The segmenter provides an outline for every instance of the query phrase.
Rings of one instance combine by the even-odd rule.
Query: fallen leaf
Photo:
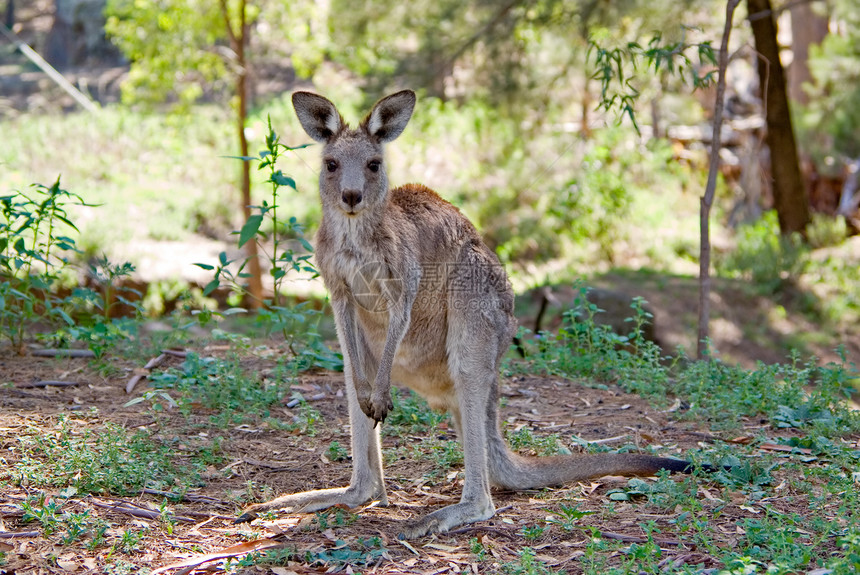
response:
[[[65,571],[73,572],[78,570],[79,566],[75,561],[66,560],[62,559],[57,559],[56,563],[60,567]]]
[[[225,548],[217,552],[203,555],[199,555],[179,562],[167,565],[153,571],[151,575],[157,575],[173,569],[185,567],[198,566],[208,562],[225,558],[248,554],[252,552],[275,547],[280,547],[284,543],[269,538],[246,542]]]
[[[771,443],[763,443],[758,447],[763,450],[784,452],[793,453],[801,453],[807,455],[812,454],[812,450],[808,448],[793,447],[788,445],[784,445]]]

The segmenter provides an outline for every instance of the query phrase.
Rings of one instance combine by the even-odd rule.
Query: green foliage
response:
[[[645,76],[649,74],[675,76],[684,83],[689,83],[694,90],[710,86],[715,80],[716,55],[710,41],[688,44],[686,40],[687,27],[682,27],[682,35],[678,41],[664,43],[662,33],[656,32],[645,47],[634,41],[622,46],[606,47],[602,44],[607,40],[607,30],[601,30],[590,38],[589,55],[594,57],[595,76],[600,82],[601,90],[600,107],[608,111],[616,110],[629,118],[638,133],[639,129],[634,108],[641,92],[634,86],[637,74]],[[704,74],[699,76],[699,70],[711,68]]]
[[[317,330],[321,312],[313,308],[309,301],[287,306],[283,293],[285,283],[289,275],[304,274],[312,278],[318,275],[310,260],[313,249],[304,236],[304,227],[292,216],[285,222],[279,216],[279,192],[285,187],[297,192],[296,181],[276,167],[283,150],[293,151],[308,147],[304,145],[293,147],[282,144],[269,119],[266,147],[257,157],[241,157],[242,162],[257,161],[259,170],[268,170],[266,182],[270,185],[271,195],[259,205],[250,207],[255,211],[236,234],[240,248],[249,241],[256,241],[265,255],[274,286],[274,295],[271,301],[266,300],[255,318],[268,334],[274,331],[280,332],[293,355],[295,368],[303,370],[318,367],[342,371],[342,357],[328,348]],[[244,271],[249,262],[249,258],[229,259],[226,252],[220,252],[218,265],[199,263],[194,265],[213,273],[213,278],[204,288],[203,295],[207,296],[223,285],[230,286],[235,292],[244,296],[250,295],[243,282],[250,275]],[[242,311],[235,308],[226,312],[198,312],[198,320],[205,324],[213,316]],[[263,227],[265,221],[271,225],[271,231]]]
[[[267,381],[247,373],[242,368],[237,358],[228,359],[204,358],[190,352],[179,369],[171,368],[150,375],[150,382],[157,395],[151,398],[144,396],[133,399],[126,405],[131,405],[147,400],[174,402],[184,414],[189,415],[196,409],[215,411],[219,423],[225,425],[242,421],[249,414],[264,417],[269,417],[269,408],[282,400],[286,392],[280,382]],[[162,390],[170,390],[170,395],[165,396]]]
[[[571,531],[576,528],[578,520],[593,514],[593,511],[582,511],[578,509],[578,505],[568,505],[561,503],[558,511],[553,513],[556,516],[547,520],[548,522],[559,526],[565,531]]]
[[[860,96],[860,31],[860,12],[851,0],[837,0],[829,5],[831,22],[840,22],[839,28],[826,36],[821,44],[810,46],[809,69],[814,79],[813,85],[804,86],[810,93],[810,102],[802,118],[801,124],[805,135],[797,140],[812,156],[821,172],[830,174],[840,171],[845,160],[860,158],[860,141],[857,137],[856,126],[860,125],[860,110],[856,104]]]
[[[155,442],[144,432],[130,434],[117,425],[108,423],[96,431],[88,429],[81,431],[74,420],[60,418],[52,432],[46,434],[24,433],[19,439],[20,461],[2,473],[15,482],[40,487],[65,487],[68,495],[93,493],[134,494],[144,487],[160,489],[187,485],[195,480],[192,469],[179,469],[171,462],[171,450]]]
[[[34,184],[35,194],[30,195],[20,192],[0,197],[0,299],[0,337],[6,338],[21,353],[26,337],[33,335],[62,346],[72,341],[85,342],[98,358],[112,344],[128,339],[136,334],[136,325],[122,319],[111,319],[111,308],[122,303],[139,313],[140,306],[122,295],[129,290],[118,285],[118,281],[132,273],[134,269],[130,263],[111,264],[105,256],[88,265],[87,274],[101,286],[101,292],[85,287],[74,287],[69,295],[61,296],[57,293],[66,286],[76,266],[71,261],[72,256],[79,253],[75,239],[69,235],[78,231],[69,212],[73,206],[88,206],[80,196],[62,189],[59,178],[51,187]],[[29,330],[36,327],[53,329],[41,334],[30,334]]]
[[[586,289],[581,287],[576,307],[565,313],[565,322],[558,335],[542,334],[527,348],[535,365],[546,372],[569,377],[582,377],[599,382],[613,382],[630,392],[635,392],[663,404],[672,396],[689,403],[689,408],[677,415],[698,420],[705,419],[718,427],[736,426],[739,416],[763,416],[775,427],[813,428],[827,436],[860,429],[860,417],[845,404],[851,392],[851,382],[858,377],[857,368],[843,357],[841,362],[818,366],[813,360],[803,365],[795,355],[789,364],[759,365],[754,371],[716,361],[689,361],[682,357],[668,363],[656,344],[643,338],[641,327],[648,319],[640,299],[632,303],[631,332],[626,335],[615,334],[608,326],[598,324],[593,320],[600,310],[586,299]]]
[[[506,432],[506,439],[511,447],[516,450],[533,452],[538,456],[546,456],[564,454],[568,454],[571,452],[562,445],[558,434],[552,434],[544,436],[535,436],[528,427],[523,427],[517,431],[510,431]]]
[[[508,575],[550,575],[554,572],[538,559],[534,550],[529,547],[525,547],[518,552],[519,558],[518,562],[510,562],[502,565],[502,572]]]
[[[358,516],[341,508],[329,510],[323,511],[315,513],[315,519],[320,531],[323,531],[331,527],[342,527],[347,526],[355,522]]]
[[[394,386],[391,391],[391,395],[394,408],[387,417],[385,430],[391,430],[391,433],[402,435],[406,434],[426,432],[437,427],[442,422],[448,418],[447,414],[431,410],[425,401],[410,389],[404,392]]]
[[[532,525],[530,526],[523,526],[521,530],[521,534],[526,540],[533,541],[539,539],[549,530],[549,526]]]
[[[123,101],[127,103],[166,101],[171,95],[179,99],[177,103],[186,107],[202,96],[208,84],[224,78],[228,72],[223,56],[214,47],[227,36],[224,20],[217,3],[197,0],[110,0],[105,11],[107,18],[105,30],[132,63],[128,79],[123,86]]]
[[[35,185],[33,195],[20,192],[0,197],[0,280],[0,334],[22,353],[26,330],[37,321],[62,322],[70,326],[75,323],[60,304],[61,300],[52,293],[69,262],[68,255],[76,251],[75,240],[65,234],[77,230],[69,218],[67,209],[70,204],[86,205],[81,197],[62,189],[59,178],[52,186]]]
[[[344,447],[337,441],[332,441],[329,446],[326,452],[327,457],[331,461],[345,461],[349,459],[349,454],[348,450]]]
[[[638,478],[630,478],[626,487],[609,490],[606,496],[612,501],[634,501],[644,499],[651,504],[664,509],[673,509],[678,505],[691,498],[695,499],[698,488],[694,482],[689,480],[676,481],[670,478],[668,473],[661,472],[658,481],[654,482]]]
[[[545,371],[561,375],[592,378],[601,381],[618,381],[629,391],[649,395],[662,393],[668,384],[669,372],[662,362],[663,358],[661,350],[655,343],[645,339],[641,327],[651,319],[643,307],[644,301],[639,297],[631,303],[631,333],[624,335],[617,334],[608,326],[596,323],[595,318],[602,310],[587,300],[587,288],[580,284],[578,288],[579,294],[574,303],[575,307],[565,312],[563,325],[556,336],[541,333],[537,339],[538,353],[535,359]]]
[[[737,244],[735,249],[716,259],[716,267],[719,274],[725,277],[744,279],[750,281],[753,286],[764,295],[774,294],[795,283],[807,267],[809,259],[809,252],[802,239],[796,235],[787,237],[780,234],[775,210],[769,211],[755,224],[742,226],[737,232]]]

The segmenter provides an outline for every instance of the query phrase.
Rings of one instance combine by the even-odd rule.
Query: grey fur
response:
[[[508,450],[498,424],[499,366],[517,328],[513,312],[514,294],[496,255],[483,242],[473,225],[453,206],[426,187],[414,184],[389,190],[382,146],[402,133],[411,117],[416,95],[404,90],[379,101],[356,130],[345,125],[334,104],[321,96],[301,91],[293,95],[294,108],[304,129],[313,138],[324,143],[320,188],[323,216],[316,240],[317,265],[331,296],[344,361],[352,440],[353,471],[349,487],[296,493],[248,507],[247,513],[279,508],[309,512],[341,504],[354,507],[376,500],[387,506],[377,425],[392,408],[390,389],[392,378],[421,394],[433,409],[449,411],[464,450],[465,478],[461,501],[406,523],[401,536],[412,538],[435,532],[445,532],[463,524],[490,518],[495,511],[490,492],[491,485],[515,490],[573,482],[607,474],[647,474],[663,468],[682,471],[687,462],[641,455],[591,455],[539,458],[522,457]]]

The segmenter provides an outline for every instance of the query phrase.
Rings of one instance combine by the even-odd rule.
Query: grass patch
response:
[[[640,298],[632,302],[629,334],[621,335],[594,320],[601,311],[586,299],[586,287],[581,287],[574,308],[565,313],[565,322],[557,335],[543,333],[532,339],[530,359],[532,366],[549,374],[605,383],[616,383],[626,391],[639,394],[665,408],[674,397],[688,408],[676,411],[680,417],[708,421],[717,428],[732,428],[744,416],[760,416],[774,427],[814,428],[825,436],[860,431],[860,415],[845,404],[852,392],[851,382],[860,375],[855,365],[849,363],[841,349],[841,362],[818,366],[813,360],[803,363],[795,354],[789,364],[761,364],[752,370],[726,364],[716,359],[709,361],[693,361],[683,356],[667,357],[656,344],[644,338],[642,328],[650,319]]]
[[[60,417],[53,429],[33,428],[21,435],[17,448],[19,458],[10,466],[6,466],[3,479],[18,485],[26,484],[35,487],[59,487],[65,490],[66,496],[105,493],[120,495],[137,494],[143,487],[162,490],[185,489],[200,482],[199,475],[193,467],[175,465],[173,449],[153,440],[147,433],[142,431],[131,433],[116,424],[108,423],[96,428],[85,427],[83,422],[74,418]]]

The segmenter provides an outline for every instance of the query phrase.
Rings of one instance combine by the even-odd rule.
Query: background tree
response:
[[[250,42],[251,24],[259,13],[259,7],[244,0],[170,0],[159,2],[152,0],[109,0],[107,31],[132,63],[128,80],[123,86],[123,100],[127,103],[169,102],[180,109],[186,109],[206,93],[228,92],[231,96],[240,156],[249,156],[245,129],[247,120],[250,70],[246,52]],[[262,273],[256,241],[245,243],[249,264],[249,290],[252,306],[257,307],[263,302]],[[240,197],[242,213],[246,220],[250,216],[251,194],[250,165],[243,160],[241,170]]]
[[[780,48],[777,38],[777,29],[774,14],[770,0],[748,0],[747,5],[758,57],[758,71],[767,127],[767,143],[770,150],[770,164],[773,181],[774,204],[782,234],[803,233],[811,219],[806,189],[801,174],[794,131],[788,99],[786,78],[780,58]]]

